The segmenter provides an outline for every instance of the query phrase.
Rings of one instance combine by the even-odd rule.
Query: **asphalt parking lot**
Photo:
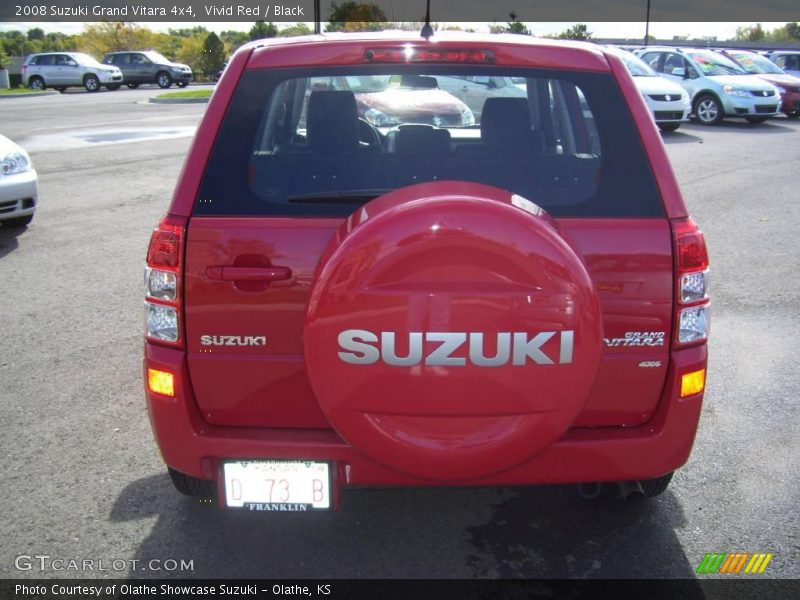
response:
[[[0,344],[0,423],[2,534],[0,538],[0,577],[161,576],[296,578],[313,577],[691,577],[706,552],[774,552],[774,557],[763,577],[800,578],[800,491],[797,405],[800,379],[796,365],[800,350],[800,280],[798,268],[800,121],[778,118],[759,126],[731,120],[713,129],[691,124],[663,137],[691,212],[706,234],[713,268],[712,334],[706,399],[694,454],[664,495],[645,505],[628,506],[609,497],[588,503],[577,499],[573,487],[542,487],[525,489],[353,490],[344,491],[341,512],[331,514],[229,514],[174,492],[150,432],[141,383],[143,268],[149,232],[166,209],[186,151],[205,105],[152,105],[141,103],[158,88],[0,100],[0,132],[29,150],[39,174],[40,205],[32,225],[22,232],[0,228],[0,299],[3,304]],[[140,561],[135,567],[93,572],[17,570],[17,555],[47,555],[53,558]],[[150,559],[194,561],[191,572],[139,570]]]

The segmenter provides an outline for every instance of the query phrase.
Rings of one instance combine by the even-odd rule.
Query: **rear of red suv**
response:
[[[192,146],[169,211],[153,234],[147,256],[145,376],[149,413],[158,444],[177,488],[184,493],[218,496],[223,507],[259,511],[326,510],[337,507],[339,490],[350,485],[485,486],[625,481],[622,489],[652,496],[662,492],[691,451],[704,393],[708,322],[708,261],[703,237],[687,213],[659,135],[622,62],[594,47],[503,36],[420,38],[379,35],[303,38],[247,45],[234,56],[212,98]],[[413,78],[427,89],[438,88],[437,77],[521,78],[525,92],[486,98],[478,119],[439,123],[420,106],[378,116],[369,94],[409,99],[401,83]]]

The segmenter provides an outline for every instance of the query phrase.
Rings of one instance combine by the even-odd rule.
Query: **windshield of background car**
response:
[[[152,62],[161,64],[166,63],[171,63],[171,61],[162,55],[157,52],[152,51],[148,51],[143,53],[146,57],[150,59]]]
[[[633,77],[658,77],[659,75],[648,65],[636,56],[629,52],[621,50],[610,50],[610,52],[622,59],[627,69]]]
[[[198,215],[250,215],[345,216],[368,201],[395,189],[429,181],[455,180],[487,184],[521,195],[556,216],[613,216],[646,217],[664,214],[642,142],[615,79],[610,74],[471,66],[366,66],[245,71],[231,100],[204,173],[194,212]],[[442,89],[446,80],[459,80],[460,86]]]
[[[89,55],[82,53],[74,53],[69,56],[75,59],[79,63],[85,65],[89,65],[96,66],[101,64],[93,57]]]
[[[734,52],[728,52],[749,74],[784,74],[784,71],[770,60],[762,56],[755,54],[742,52],[738,53]]]
[[[703,51],[701,52],[689,52],[688,54],[696,65],[704,75],[711,76],[738,75],[742,75],[747,74],[745,70],[733,61],[722,55],[711,51]]]

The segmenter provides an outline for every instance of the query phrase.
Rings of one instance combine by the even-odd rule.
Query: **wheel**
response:
[[[54,88],[58,91],[58,92],[64,94],[67,88],[64,86],[58,86]]]
[[[121,84],[109,84],[106,86],[108,90],[113,91],[114,91],[118,90],[121,86]]]
[[[139,84],[137,83],[128,83],[126,84],[129,89],[137,89],[139,86]]]
[[[165,89],[170,87],[172,83],[172,79],[170,75],[166,72],[163,71],[158,73],[156,80],[157,83],[160,88]]]
[[[704,94],[697,99],[695,104],[694,111],[700,123],[704,125],[716,125],[723,120],[724,114],[721,104],[717,98],[710,94]]]
[[[188,86],[188,82],[179,82],[177,85],[182,88],[184,88]]]
[[[663,131],[672,132],[676,131],[680,127],[680,123],[657,123],[658,127]]]
[[[47,89],[43,79],[38,76],[32,76],[29,81],[29,88],[35,90],[42,90]]]
[[[1,224],[7,227],[11,227],[15,228],[24,227],[28,225],[32,222],[34,215],[31,214],[26,216],[8,219],[6,220],[0,221],[0,225]]]
[[[100,84],[99,79],[94,74],[89,74],[84,77],[84,85],[85,89],[89,92],[95,92],[99,90]]]
[[[786,113],[786,116],[791,119],[795,119],[800,118],[800,111],[796,111],[791,113]]]
[[[216,497],[216,484],[212,481],[199,479],[192,477],[168,467],[168,471],[172,482],[177,491],[184,495],[203,498],[212,499]]]
[[[650,498],[660,495],[666,490],[675,472],[671,472],[658,478],[640,481],[645,497]]]
[[[769,117],[762,117],[750,116],[745,119],[750,123],[756,124],[765,122],[768,118]]]

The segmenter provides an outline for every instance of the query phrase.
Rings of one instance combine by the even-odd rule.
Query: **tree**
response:
[[[506,32],[510,33],[527,35],[531,35],[530,30],[521,22],[517,20],[517,15],[512,11],[509,15],[510,20],[507,25]]]
[[[33,28],[28,30],[27,37],[29,41],[42,40],[45,38],[45,32],[40,28]]]
[[[787,23],[784,28],[789,38],[793,40],[800,41],[800,25],[797,21],[792,23]]]
[[[286,37],[308,35],[312,33],[312,29],[308,27],[305,23],[296,23],[295,25],[289,26],[280,30],[279,35],[282,37]]]
[[[80,37],[77,44],[80,50],[100,57],[108,52],[149,48],[154,46],[154,33],[149,29],[130,22],[100,22],[85,25],[84,32]]]
[[[379,31],[387,28],[388,20],[386,15],[379,6],[369,3],[358,3],[354,1],[347,1],[338,6],[335,2],[331,2],[331,14],[325,28],[325,32],[344,31]]]
[[[761,41],[765,39],[766,35],[760,23],[753,26],[747,26],[737,27],[735,38],[738,41]]]
[[[587,25],[579,23],[572,26],[558,35],[558,39],[565,39],[585,41],[590,41],[592,33],[588,31]]]
[[[203,49],[202,70],[207,74],[213,74],[220,70],[225,60],[225,50],[224,45],[216,33],[212,32],[206,36],[203,45]]]
[[[274,23],[266,23],[262,20],[260,21],[256,21],[249,32],[249,39],[252,40],[275,37],[278,35],[278,30]]]
[[[204,56],[204,38],[199,35],[182,38],[181,44],[175,55],[178,62],[184,63],[191,67],[194,72],[202,72],[204,68],[203,66]]]

